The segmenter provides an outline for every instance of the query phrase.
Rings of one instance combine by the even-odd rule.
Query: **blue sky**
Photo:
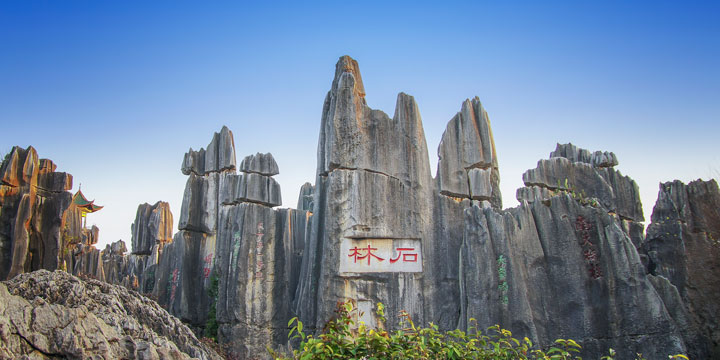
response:
[[[575,1],[509,2],[301,2],[79,1],[0,1],[0,152],[6,153],[15,145],[36,147],[40,156],[55,160],[59,170],[71,173],[88,197],[107,207],[89,219],[100,227],[100,245],[119,239],[130,241],[130,227],[139,203],[169,200],[177,223],[186,177],[179,171],[184,152],[206,146],[214,133],[226,124],[234,133],[238,159],[256,152],[272,152],[278,163],[285,207],[294,207],[301,183],[314,181],[317,143],[323,99],[330,86],[337,58],[346,53],[359,61],[369,105],[392,115],[398,91],[415,96],[422,114],[433,172],[437,161],[436,149],[446,124],[466,98],[479,96],[490,116],[498,154],[505,207],[516,206],[515,189],[522,185],[521,174],[554,149],[556,142],[571,142],[587,149],[615,151],[620,161],[619,170],[637,180],[648,219],[661,181],[720,177],[720,5],[716,2],[579,2]]]

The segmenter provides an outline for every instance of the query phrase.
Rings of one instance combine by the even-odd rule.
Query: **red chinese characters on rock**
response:
[[[210,275],[212,270],[213,254],[213,253],[208,254],[203,260],[204,262],[203,273],[204,279],[207,279]]]
[[[401,257],[402,255],[402,262],[417,262],[418,254],[416,253],[414,248],[398,248],[396,249],[398,253],[396,257],[389,260],[392,264],[398,261]]]
[[[357,263],[357,260],[361,260],[367,258],[367,264],[370,265],[371,257],[375,257],[380,261],[384,261],[384,258],[381,258],[374,254],[373,255],[373,251],[377,251],[377,248],[372,248],[370,243],[369,245],[368,243],[367,248],[359,248],[356,246],[350,250],[351,254],[347,256],[353,258],[354,263]],[[366,251],[365,255],[360,255],[360,251]]]
[[[375,258],[377,263],[386,260],[375,253],[378,249],[369,244],[365,247],[360,247],[355,246],[349,249],[349,253],[348,257],[352,258],[354,263],[358,263],[358,260],[362,261],[367,258],[367,265],[371,266],[371,258]],[[418,255],[415,248],[409,247],[404,248],[396,248],[397,256],[390,258],[389,262],[393,264],[399,261],[404,262],[418,262]]]

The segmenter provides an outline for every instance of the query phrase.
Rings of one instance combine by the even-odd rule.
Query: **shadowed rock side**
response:
[[[85,281],[61,271],[50,272],[42,270],[18,276],[0,284],[0,336],[3,340],[0,344],[0,358],[79,358],[191,359],[221,359],[216,353],[202,344],[188,328],[177,319],[171,316],[154,302],[122,287],[95,280]]]
[[[715,180],[705,181],[697,180],[686,185],[678,180],[661,184],[657,202],[654,208],[643,249],[648,257],[648,272],[658,277],[655,283],[659,293],[664,294],[676,305],[676,317],[678,322],[686,325],[687,330],[683,332],[695,358],[720,358],[720,331],[718,319],[720,308],[720,246],[720,192]]]

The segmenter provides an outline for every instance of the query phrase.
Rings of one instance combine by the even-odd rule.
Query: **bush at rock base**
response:
[[[297,338],[301,340],[298,349],[289,357],[267,348],[269,352],[275,360],[298,359],[481,359],[582,359],[578,355],[582,347],[572,339],[557,339],[551,347],[545,350],[540,350],[526,337],[521,340],[513,338],[511,332],[496,325],[491,327],[484,333],[473,324],[467,333],[458,329],[441,333],[433,322],[427,327],[417,327],[405,310],[399,315],[403,329],[391,332],[382,329],[385,322],[384,306],[379,302],[376,312],[379,323],[378,329],[370,328],[360,321],[353,320],[353,316],[363,317],[352,301],[338,303],[335,315],[326,325],[322,333],[316,336],[303,333],[303,324],[296,317],[289,320],[288,327],[292,326],[289,336],[293,339]],[[615,351],[610,348],[607,355],[602,357],[603,360],[615,360]],[[669,355],[668,359],[688,359],[684,354]],[[644,359],[642,354],[637,354],[637,359]]]

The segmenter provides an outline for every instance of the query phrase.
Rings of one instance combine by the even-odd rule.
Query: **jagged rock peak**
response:
[[[499,188],[499,178],[498,163],[489,118],[478,97],[471,100],[467,99],[463,102],[461,110],[449,121],[438,148],[439,163],[437,175],[441,194],[456,197],[469,198],[477,200],[489,200],[494,207],[501,208],[502,204]]]
[[[146,203],[139,205],[137,211],[135,220],[131,227],[132,233],[131,243],[134,254],[142,254],[147,255],[151,253],[153,246],[171,242],[173,233],[173,216],[168,202],[159,201],[152,205]]]
[[[332,93],[338,93],[338,88],[341,84],[341,79],[344,74],[351,74],[354,79],[354,92],[358,97],[362,99],[362,103],[365,104],[365,90],[357,61],[347,55],[341,56],[336,64],[336,70],[331,90]]]
[[[613,167],[619,165],[616,155],[612,152],[608,152],[596,151],[592,153],[588,150],[577,147],[571,143],[563,144],[558,143],[555,150],[550,154],[550,158],[557,157],[563,157],[568,159],[573,162],[581,162],[589,164],[595,167]]]
[[[536,189],[518,190],[517,195],[518,201],[526,201],[545,200],[554,195],[554,191],[566,191],[572,193],[574,197],[589,201],[594,198],[609,211],[616,213],[625,219],[639,222],[644,221],[644,217],[637,184],[629,177],[612,168],[611,164],[617,164],[617,159],[613,153],[596,151],[592,154],[586,150],[578,148],[571,144],[557,145],[556,150],[551,153],[550,158],[538,161],[536,168],[527,170],[523,175],[523,181],[526,187],[538,187],[545,188],[552,191],[543,191]]]
[[[247,156],[242,160],[239,171],[246,173],[257,173],[262,175],[271,176],[279,174],[279,169],[277,164],[271,153],[267,153],[263,154],[258,152],[254,155]]]
[[[32,184],[34,174],[36,177],[39,165],[39,161],[37,152],[34,147],[29,146],[26,150],[18,146],[14,146],[10,153],[6,156],[0,169],[0,179],[2,184],[15,187]]]
[[[350,169],[365,170],[407,181],[421,180],[422,186],[431,186],[427,149],[422,122],[417,105],[413,97],[403,93],[398,94],[394,118],[381,111],[372,109],[366,104],[357,62],[348,57],[342,57],[338,63],[333,84],[324,102],[321,124],[321,131],[318,146],[318,175],[325,176],[336,169]]]
[[[214,172],[221,172],[227,170],[234,170],[236,167],[236,161],[233,134],[225,125],[220,132],[216,132],[206,150],[202,148],[196,152],[191,148],[184,156],[181,171],[186,175],[193,173],[197,175],[203,175]]]

